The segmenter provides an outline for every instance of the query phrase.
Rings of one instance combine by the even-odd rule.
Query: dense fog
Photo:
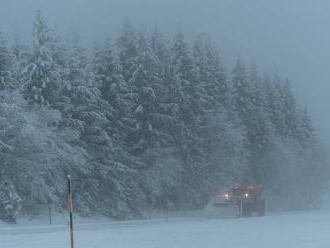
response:
[[[150,211],[202,210],[223,189],[235,184],[255,184],[263,188],[271,210],[298,210],[318,207],[328,187],[329,169],[324,151],[330,135],[324,125],[330,121],[324,109],[327,93],[325,69],[328,63],[320,51],[328,37],[322,33],[324,22],[321,15],[313,15],[313,11],[321,11],[327,3],[320,1],[318,5],[299,2],[301,13],[297,9],[297,1],[279,1],[275,4],[263,1],[165,1],[94,1],[30,1],[3,1],[0,11],[0,114],[0,157],[0,219],[13,223],[20,214],[36,215],[44,213],[50,206],[61,213],[66,207],[66,175],[71,174],[74,183],[76,212],[84,216],[101,214],[117,219],[142,218]],[[316,34],[321,38],[315,44],[313,38]]]
[[[26,42],[31,43],[32,20],[37,9],[41,9],[49,21],[50,26],[55,28],[63,37],[77,31],[81,36],[83,45],[93,46],[94,42],[99,42],[107,36],[118,37],[123,22],[128,19],[138,27],[145,26],[151,31],[156,24],[166,35],[173,35],[176,31],[179,24],[184,28],[187,37],[191,38],[201,33],[209,35],[220,50],[223,58],[231,67],[235,62],[237,57],[241,57],[248,63],[254,63],[267,72],[271,73],[275,70],[290,78],[296,95],[301,104],[308,106],[313,115],[313,122],[317,128],[318,136],[329,147],[330,133],[328,129],[330,122],[327,114],[328,96],[330,92],[328,84],[329,53],[327,47],[330,42],[329,28],[330,18],[328,11],[330,3],[326,0],[311,1],[307,0],[282,0],[274,1],[252,0],[248,1],[242,0],[170,0],[166,1],[160,0],[61,0],[54,1],[45,0],[2,0],[0,11],[0,30],[6,33],[11,41],[17,36]]]

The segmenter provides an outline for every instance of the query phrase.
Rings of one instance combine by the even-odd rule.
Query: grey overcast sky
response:
[[[17,33],[21,39],[29,39],[36,9],[41,9],[53,28],[63,35],[70,30],[77,30],[87,45],[95,41],[101,42],[105,35],[117,36],[123,22],[127,19],[137,26],[144,25],[151,28],[156,24],[166,35],[176,32],[179,22],[189,38],[202,32],[208,34],[220,49],[224,61],[230,66],[238,56],[248,63],[252,62],[268,72],[277,71],[291,80],[293,88],[301,104],[307,106],[313,118],[320,137],[330,148],[330,83],[330,0],[325,0],[0,0],[0,29],[10,37]]]

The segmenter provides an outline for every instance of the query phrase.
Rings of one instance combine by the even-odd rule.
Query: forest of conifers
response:
[[[239,59],[232,70],[222,63],[219,53],[206,36],[199,36],[191,42],[184,39],[183,31],[179,31],[172,37],[164,36],[157,31],[150,32],[134,29],[130,24],[125,24],[118,38],[99,42],[103,44],[90,49],[80,45],[78,36],[63,40],[49,27],[39,11],[33,23],[33,43],[24,45],[21,41],[7,42],[5,35],[1,36],[0,57],[0,219],[13,222],[18,214],[40,214],[49,206],[63,212],[66,206],[66,177],[69,173],[73,179],[75,212],[84,215],[100,214],[119,219],[141,217],[145,211],[166,209],[175,210],[202,209],[220,189],[235,183],[253,183],[263,187],[273,209],[300,209],[314,207],[328,185],[328,169],[307,110],[297,103],[288,80],[278,75],[265,75],[254,66],[247,66]]]

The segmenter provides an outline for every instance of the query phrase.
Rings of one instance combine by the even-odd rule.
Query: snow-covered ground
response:
[[[240,219],[230,218],[193,217],[187,218],[169,218],[169,223],[164,219],[160,219],[144,221],[136,221],[114,222],[103,218],[88,220],[76,219],[75,241],[77,248],[194,248],[216,248],[220,247],[231,248],[321,248],[330,247],[330,213],[322,212],[296,212],[292,213],[271,214],[265,217],[244,218]],[[65,218],[56,218],[55,223],[50,226],[45,223],[47,219],[36,221],[22,221],[17,225],[0,224],[0,248],[62,248],[69,247],[69,240],[68,227],[64,224]]]

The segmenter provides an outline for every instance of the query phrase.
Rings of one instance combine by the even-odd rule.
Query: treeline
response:
[[[297,105],[288,81],[276,75],[271,77],[261,77],[255,67],[247,67],[239,60],[230,74],[226,71],[217,51],[205,37],[200,36],[190,45],[184,38],[182,32],[178,32],[170,41],[157,31],[150,33],[135,30],[126,23],[119,38],[111,43],[108,39],[91,51],[80,46],[78,37],[66,43],[50,30],[39,11],[33,26],[33,47],[27,47],[17,42],[12,45],[2,40],[0,47],[0,158],[0,218],[13,222],[18,213],[35,213],[50,205],[60,210],[66,207],[66,175],[71,173],[74,184],[74,202],[76,211],[86,215],[98,213],[120,219],[141,216],[143,211],[155,209],[191,209],[202,208],[222,186],[232,183],[254,183],[263,186],[271,199],[276,199],[279,207],[295,209],[309,207],[316,201],[327,185],[328,169],[322,158],[317,140],[307,111]]]

